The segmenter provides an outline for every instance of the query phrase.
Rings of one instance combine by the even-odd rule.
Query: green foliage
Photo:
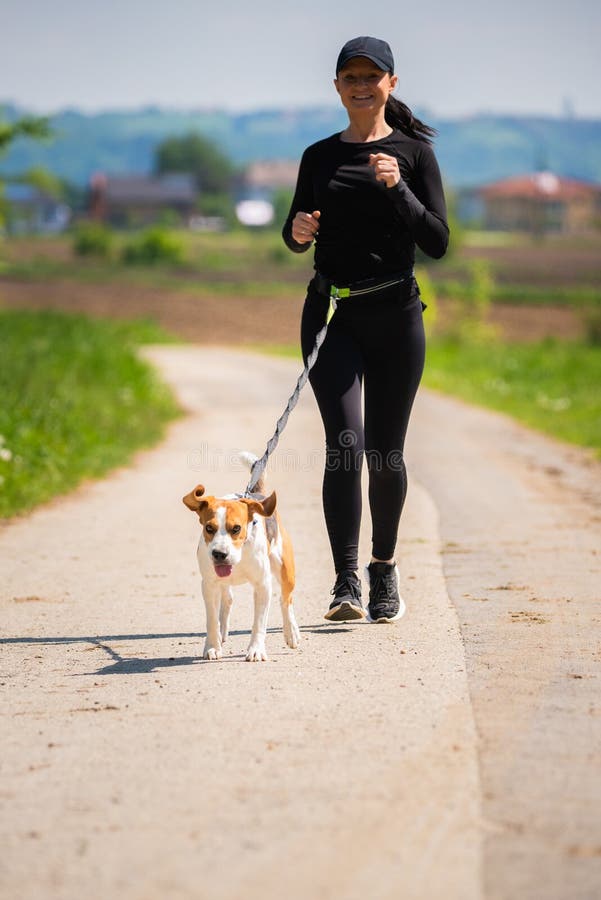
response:
[[[64,199],[65,191],[65,186],[63,181],[52,173],[47,169],[41,166],[36,166],[29,169],[14,180],[20,183],[31,185],[41,192],[51,197],[56,200],[60,200]]]
[[[181,137],[170,137],[158,145],[155,154],[155,169],[157,173],[189,173],[194,175],[201,194],[223,194],[229,191],[233,174],[233,167],[226,155],[220,150],[216,143],[198,133],[191,132]]]
[[[486,341],[494,336],[494,328],[487,322],[494,285],[490,264],[485,260],[477,259],[469,262],[469,282],[452,302],[451,316],[452,320],[447,330],[448,337],[460,341]]]
[[[588,343],[597,347],[601,347],[601,297],[598,297],[594,300],[592,300],[584,306],[582,313],[585,327],[585,332]]]
[[[30,116],[23,116],[10,123],[0,119],[0,156],[6,154],[11,144],[19,137],[30,137],[38,140],[42,140],[51,137],[53,133],[48,119]],[[2,181],[0,178],[0,227],[5,219],[6,207],[2,197]]]
[[[109,228],[100,223],[88,221],[79,223],[73,230],[73,251],[78,256],[84,256],[102,258],[109,258],[111,254],[113,243],[113,235]]]
[[[53,135],[48,118],[43,118],[31,116],[23,116],[12,122],[0,121],[0,154],[5,153],[12,142],[20,137],[29,137],[39,140],[47,139]]]
[[[165,230],[175,229],[181,225],[181,216],[173,209],[168,208],[162,210],[156,219],[156,226]]]
[[[175,264],[182,263],[184,256],[184,249],[183,242],[174,234],[157,227],[153,227],[143,232],[127,243],[123,248],[122,257],[123,261],[128,264],[139,264],[143,265],[163,263]]]
[[[210,217],[214,216],[223,218],[226,226],[231,227],[235,224],[236,220],[234,204],[232,197],[228,193],[224,193],[202,194],[199,201],[199,208],[202,215]]]
[[[279,266],[287,266],[292,264],[292,257],[293,255],[280,239],[273,243],[269,249],[269,261]]]
[[[53,312],[1,311],[0,316],[0,395],[4,398],[0,408],[0,516],[12,515],[28,509],[74,487],[84,478],[100,476],[113,467],[126,463],[134,450],[154,443],[162,436],[166,423],[178,414],[176,403],[167,388],[159,381],[152,368],[137,357],[134,344],[141,335],[155,335],[157,330],[143,323],[139,330],[135,324],[101,321]]]
[[[274,218],[272,228],[280,232],[282,229],[290,210],[294,194],[294,190],[287,188],[280,188],[274,191],[272,198],[272,202],[274,210]]]

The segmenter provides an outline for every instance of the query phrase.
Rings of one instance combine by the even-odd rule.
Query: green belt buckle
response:
[[[350,296],[350,288],[339,288],[333,284],[331,287],[330,294],[331,298],[337,300],[342,298],[346,298]]]
[[[332,284],[330,292],[330,302],[325,324],[328,325],[336,310],[337,306],[337,301],[342,298],[346,298],[350,296],[350,288],[339,288]]]

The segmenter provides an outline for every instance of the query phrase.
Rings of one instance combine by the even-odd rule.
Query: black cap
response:
[[[336,67],[336,75],[346,64],[351,59],[357,57],[365,57],[369,59],[382,70],[394,73],[394,61],[392,52],[390,46],[384,41],[376,38],[365,36],[361,36],[348,41],[343,47],[338,56]]]

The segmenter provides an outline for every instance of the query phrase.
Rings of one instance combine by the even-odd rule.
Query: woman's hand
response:
[[[369,154],[369,164],[374,169],[376,180],[385,182],[387,188],[391,188],[395,186],[399,183],[401,177],[398,165],[398,160],[394,157],[383,153]]]
[[[297,212],[292,222],[292,239],[298,243],[311,243],[318,231],[319,225],[320,211],[313,211],[313,213]]]

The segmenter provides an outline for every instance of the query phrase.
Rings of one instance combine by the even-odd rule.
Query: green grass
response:
[[[9,516],[26,510],[74,487],[85,478],[101,476],[113,467],[126,463],[136,449],[150,446],[162,437],[167,423],[180,413],[174,398],[152,368],[136,356],[136,345],[142,342],[163,340],[167,337],[151,322],[114,322],[52,312],[0,311],[0,397],[0,516]]]
[[[601,289],[593,287],[575,286],[540,286],[524,284],[501,284],[497,283],[492,286],[490,296],[491,302],[500,303],[534,305],[545,305],[572,306],[576,308],[586,308],[592,305],[601,304]],[[469,294],[471,289],[469,284],[465,281],[440,279],[432,282],[437,293],[441,298],[461,298]]]
[[[440,338],[429,338],[423,382],[426,386],[508,414],[536,429],[559,439],[593,449],[601,457],[601,348],[578,342],[564,342],[549,340],[533,344],[513,344],[501,342],[460,343]],[[302,368],[298,346],[278,345],[263,345],[256,350],[296,358]]]
[[[541,431],[568,442],[592,448],[601,456],[601,348],[582,343],[548,340],[532,344],[512,344],[500,342],[462,343],[438,339],[429,341],[424,383],[428,386],[460,397],[468,401],[504,412]]]

